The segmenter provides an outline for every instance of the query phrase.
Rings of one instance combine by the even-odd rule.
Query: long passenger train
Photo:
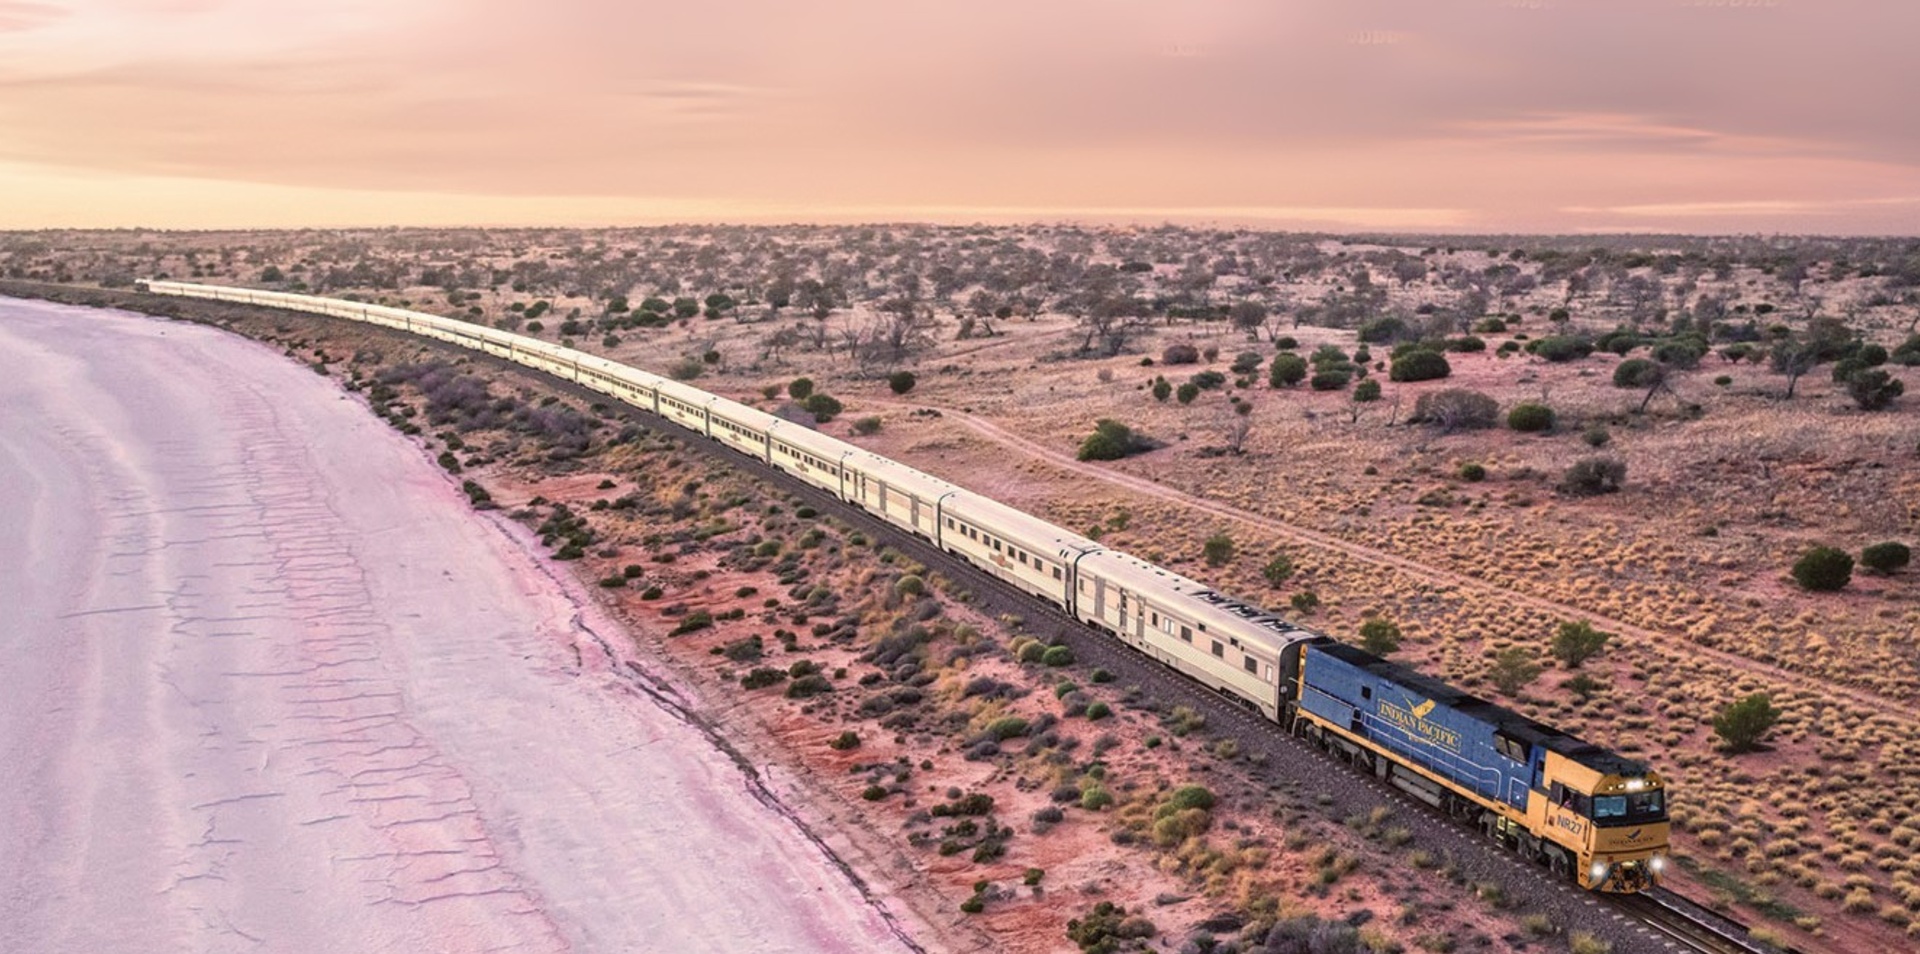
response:
[[[459,320],[385,306],[289,293],[154,280],[140,284],[146,292],[271,306],[380,325],[425,336],[538,369],[617,399],[799,478],[936,546],[1218,692],[1412,795],[1469,823],[1583,888],[1634,893],[1656,885],[1666,865],[1669,832],[1662,779],[1645,766],[1292,623],[1269,611],[933,476],[798,424],[670,379],[569,348]]]

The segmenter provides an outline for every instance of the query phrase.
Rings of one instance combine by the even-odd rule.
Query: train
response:
[[[1218,693],[1410,795],[1470,825],[1581,888],[1618,894],[1648,891],[1662,879],[1670,848],[1665,784],[1649,767],[1287,620],[1278,614],[934,476],[798,423],[671,379],[563,346],[456,319],[377,304],[257,289],[155,280],[139,282],[141,291],[282,308],[378,325],[442,341],[534,369],[598,392],[782,471],[919,538]]]

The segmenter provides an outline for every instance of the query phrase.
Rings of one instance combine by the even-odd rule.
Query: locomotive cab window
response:
[[[1495,738],[1496,751],[1503,756],[1516,762],[1527,764],[1530,760],[1530,744],[1503,734],[1496,733]]]

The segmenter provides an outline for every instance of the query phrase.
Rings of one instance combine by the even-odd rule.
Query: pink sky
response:
[[[1920,233],[1919,4],[1906,0],[617,0],[0,0],[0,226],[319,226],[377,224],[645,224],[680,221],[1197,221],[1315,229]]]

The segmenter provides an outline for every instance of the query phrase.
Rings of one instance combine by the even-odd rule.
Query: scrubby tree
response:
[[[1373,379],[1366,379],[1355,386],[1352,396],[1353,401],[1359,403],[1365,403],[1377,401],[1381,398],[1382,390],[1380,383]]]
[[[902,370],[891,374],[888,379],[889,388],[895,395],[904,395],[913,389],[917,382],[916,376],[910,371]]]
[[[1510,646],[1497,652],[1488,673],[1488,677],[1502,694],[1512,696],[1537,679],[1543,669],[1534,658],[1532,652],[1521,646]]]
[[[1833,547],[1817,546],[1803,554],[1791,567],[1791,575],[1803,589],[1814,592],[1828,592],[1840,590],[1849,583],[1854,564],[1853,556],[1844,551]]]
[[[1578,668],[1587,659],[1600,652],[1611,638],[1612,634],[1596,629],[1588,621],[1565,621],[1560,624],[1551,647],[1552,655],[1568,669]]]
[[[810,378],[802,377],[795,379],[787,385],[787,392],[794,401],[804,401],[813,393],[814,384]]]
[[[1163,377],[1156,377],[1149,391],[1156,400],[1164,403],[1172,393],[1174,387]]]
[[[1396,651],[1401,644],[1401,630],[1396,624],[1382,617],[1375,616],[1368,619],[1362,623],[1359,632],[1362,648],[1376,656],[1384,657]]]
[[[1780,712],[1772,706],[1769,694],[1755,693],[1726,706],[1713,719],[1714,733],[1723,740],[1729,752],[1737,754],[1757,750],[1762,739],[1779,720]]]
[[[1891,574],[1907,566],[1911,559],[1911,550],[1906,544],[1889,541],[1867,546],[1861,551],[1860,565],[1877,574]]]

